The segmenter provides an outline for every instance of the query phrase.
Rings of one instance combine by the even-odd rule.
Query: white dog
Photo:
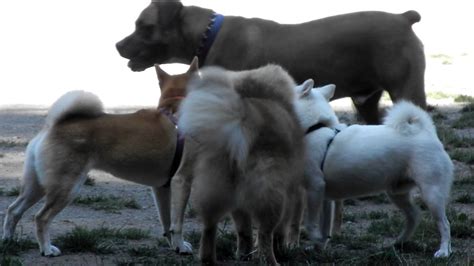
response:
[[[320,236],[316,229],[316,219],[324,200],[340,200],[385,192],[396,206],[401,209],[406,218],[406,226],[396,242],[406,241],[413,233],[419,221],[419,210],[413,203],[410,192],[416,187],[420,188],[421,196],[437,224],[441,237],[440,249],[433,256],[438,257],[447,257],[451,253],[450,236],[450,226],[446,216],[446,207],[453,178],[453,164],[436,134],[436,130],[430,117],[425,111],[408,102],[399,102],[392,107],[385,119],[384,124],[375,126],[355,125],[344,128],[338,120],[328,101],[334,95],[335,85],[329,85],[313,90],[314,81],[308,80],[295,88],[299,97],[296,108],[301,125],[308,129],[306,139],[308,147],[307,154],[306,174],[310,180],[308,190],[308,214],[306,225],[311,239],[316,243],[322,240],[324,244],[331,231],[331,213],[324,210]]]

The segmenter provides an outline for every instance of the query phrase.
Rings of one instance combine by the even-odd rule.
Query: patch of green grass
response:
[[[357,215],[352,213],[345,213],[343,216],[343,221],[346,222],[356,222],[357,218]]]
[[[0,188],[0,196],[7,196],[9,197],[18,196],[20,192],[20,187],[14,187],[8,190],[3,189],[5,188]]]
[[[193,219],[191,218],[196,218],[197,216],[197,212],[194,208],[193,209],[191,205],[188,205],[188,207],[185,213],[185,217],[188,218]]]
[[[460,118],[453,123],[453,127],[456,128],[461,129],[470,128],[474,128],[474,112],[470,111],[471,112],[463,112]]]
[[[474,112],[474,103],[470,103],[466,105],[461,109],[462,114],[463,113],[470,112]]]
[[[474,238],[474,219],[469,218],[468,214],[462,213],[456,213],[455,211],[451,210],[448,213],[448,220],[450,221],[451,227],[451,234],[453,238],[471,239]]]
[[[110,196],[89,196],[76,198],[73,202],[75,204],[90,206],[92,208],[96,210],[117,211],[125,208],[134,209],[139,209],[142,207],[133,199],[125,199],[120,197],[114,196],[108,195]]]
[[[366,219],[374,220],[378,220],[382,219],[389,218],[389,214],[384,211],[372,211],[368,213],[366,212],[365,212],[361,214],[361,218]]]
[[[428,92],[427,94],[427,98],[438,100],[443,99],[448,99],[453,97],[453,95],[450,95],[440,91],[436,91],[438,92]]]
[[[435,54],[431,55],[431,58],[437,59],[441,60],[442,64],[445,65],[451,65],[453,62],[453,58],[451,56],[444,54]]]
[[[26,147],[28,144],[28,142],[16,141],[11,140],[7,140],[3,139],[4,140],[0,140],[0,147],[3,148],[9,148],[22,147]]]
[[[391,217],[374,221],[371,222],[367,229],[367,232],[371,234],[382,236],[390,237],[394,237],[398,236],[401,231],[403,227],[404,219],[399,215],[392,215]]]
[[[377,204],[386,204],[391,202],[389,200],[385,193],[381,193],[383,194],[380,194],[372,196],[368,196],[360,198],[360,200],[366,201],[370,201]]]
[[[449,153],[451,159],[468,164],[474,164],[474,150],[470,149],[471,150],[465,150],[457,149]]]
[[[454,185],[458,186],[469,185],[474,185],[474,176],[467,176],[469,177],[458,178],[460,179],[453,181]]]
[[[455,199],[455,202],[460,203],[466,204],[470,204],[474,203],[474,197],[469,193],[465,193],[459,196]]]
[[[443,144],[446,145],[452,146],[456,148],[465,148],[474,147],[474,140],[473,138],[463,137],[459,136],[456,132],[456,131],[451,128],[439,126],[437,128],[437,134]]]
[[[67,251],[74,252],[92,252],[100,254],[107,254],[114,253],[116,246],[124,243],[124,240],[139,240],[149,238],[149,232],[134,228],[120,229],[112,229],[104,227],[101,228],[89,229],[82,227],[75,227],[72,231],[66,234],[59,236],[56,240],[61,248]]]
[[[0,254],[3,256],[14,256],[19,255],[19,253],[23,252],[28,250],[37,248],[37,243],[34,241],[30,239],[26,238],[12,238],[14,239],[6,240],[0,240]],[[0,264],[0,265],[4,265],[5,264]]]
[[[467,95],[459,95],[454,98],[455,103],[456,102],[465,102],[474,103],[474,97]]]

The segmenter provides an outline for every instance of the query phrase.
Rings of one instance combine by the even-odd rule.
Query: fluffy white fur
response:
[[[51,127],[59,121],[68,116],[72,114],[77,115],[98,115],[103,113],[103,105],[100,99],[95,95],[89,92],[79,90],[75,90],[66,93],[59,98],[52,106],[48,112],[46,119],[46,126]]]
[[[421,109],[408,102],[399,102],[388,112],[383,125],[374,126],[354,125],[346,128],[336,135],[334,129],[343,126],[338,124],[336,116],[328,102],[335,88],[327,86],[319,89],[311,89],[314,83],[310,80],[295,88],[300,97],[297,104],[297,112],[303,127],[307,128],[317,123],[324,123],[326,127],[306,135],[308,156],[306,168],[306,172],[310,179],[308,190],[308,215],[307,228],[311,237],[315,242],[326,239],[330,234],[332,213],[324,212],[321,233],[316,231],[316,219],[324,200],[337,200],[374,194],[385,192],[394,204],[401,209],[406,218],[406,227],[399,237],[398,242],[406,241],[413,233],[419,221],[418,208],[413,204],[410,193],[414,187],[418,187],[425,202],[438,226],[441,237],[440,249],[435,253],[434,257],[447,257],[451,252],[449,223],[446,217],[446,209],[453,177],[453,165],[441,142],[437,137],[435,128],[429,115]],[[326,157],[321,170],[321,164],[326,152]],[[332,144],[328,147],[328,141],[333,138]]]

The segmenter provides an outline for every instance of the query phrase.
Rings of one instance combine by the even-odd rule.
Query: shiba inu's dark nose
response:
[[[130,40],[130,35],[122,40],[116,43],[116,48],[120,55],[125,58],[130,59],[136,54],[132,51],[135,49],[130,49],[130,44],[129,46]]]

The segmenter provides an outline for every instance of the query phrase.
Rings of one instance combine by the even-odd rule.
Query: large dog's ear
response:
[[[318,89],[321,93],[326,99],[326,100],[330,101],[330,100],[334,95],[336,86],[334,84],[330,84],[325,86],[324,86]]]
[[[302,98],[308,96],[313,88],[314,84],[314,83],[313,79],[308,79],[302,84],[297,87],[297,93],[300,98]]]
[[[171,23],[180,12],[183,6],[181,2],[177,0],[164,0],[162,1],[154,1],[159,4],[158,5],[158,21],[161,26],[165,27]]]
[[[161,84],[163,84],[170,76],[169,74],[162,69],[160,67],[158,64],[154,64],[155,68],[159,82],[160,86],[160,90],[161,88]]]
[[[190,65],[188,71],[187,69],[187,73],[193,73],[197,71],[198,71],[199,67],[199,61],[197,56],[195,56],[192,61]]]

